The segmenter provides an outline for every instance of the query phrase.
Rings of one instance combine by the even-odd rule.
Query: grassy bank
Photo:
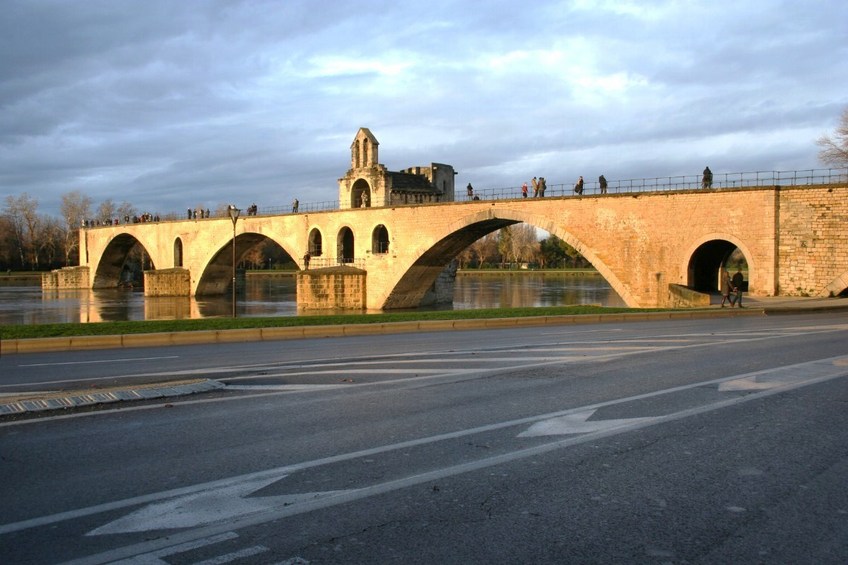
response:
[[[580,306],[525,308],[507,308],[426,312],[405,312],[395,313],[335,315],[297,316],[261,318],[218,318],[117,322],[45,324],[37,325],[0,325],[0,339],[20,339],[67,336],[116,335],[146,333],[281,327],[350,324],[364,324],[427,320],[449,320],[594,314],[647,311],[656,311],[648,309],[613,308],[586,305]]]

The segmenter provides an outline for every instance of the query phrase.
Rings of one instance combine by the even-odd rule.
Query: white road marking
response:
[[[283,475],[276,477],[254,479],[237,483],[224,488],[213,487],[158,503],[154,503],[88,532],[87,536],[141,532],[160,529],[180,529],[197,527],[215,523],[226,522],[273,508],[279,508],[338,494],[345,491],[338,491],[303,493],[266,497],[249,495],[287,476]]]
[[[180,357],[173,355],[171,356],[141,357],[137,358],[103,359],[98,360],[80,361],[58,362],[41,363],[23,364],[19,364],[18,367],[34,367],[57,366],[76,365],[131,362],[170,359],[175,359]]]
[[[0,525],[0,535],[142,504],[147,504],[213,489],[223,489],[257,480],[268,479],[278,480],[286,475],[316,467],[380,454],[506,428],[526,425],[576,414],[581,414],[602,408],[697,388],[750,378],[765,379],[772,373],[795,374],[795,380],[780,387],[732,399],[728,402],[757,398],[770,394],[835,378],[848,376],[848,355],[746,374],[699,382],[566,410],[511,420],[347,453],[215,481],[131,498],[41,517]],[[672,415],[636,422],[619,430],[643,426],[671,419]],[[730,405],[725,401],[702,408],[690,409],[698,412]],[[612,433],[617,430],[601,430],[587,435]]]
[[[271,550],[267,546],[257,545],[234,552],[206,560],[194,563],[191,565],[222,565],[234,561],[261,554]]]
[[[759,382],[753,377],[720,383],[719,387],[719,391],[736,391],[759,390],[766,390],[780,386],[781,386],[781,383],[775,382]]]
[[[285,506],[271,508],[240,516],[204,527],[172,534],[167,537],[118,548],[72,561],[76,565],[91,565],[105,563],[143,553],[147,553],[195,539],[258,525],[320,509],[324,509],[384,494],[412,486],[424,484],[454,476],[544,454],[552,451],[569,447],[662,423],[670,422],[763,398],[785,391],[848,376],[846,357],[842,356],[774,369],[773,373],[794,372],[795,379],[779,387],[715,402],[652,418],[636,418],[616,427],[578,434],[539,445],[380,483],[358,489],[343,491]],[[749,377],[769,379],[770,371],[760,371],[752,374],[714,380],[631,397],[628,401]],[[594,409],[624,402],[617,400],[579,409],[568,410],[555,415],[548,415],[547,419],[587,413]],[[517,421],[484,426],[475,430],[496,429],[517,423]],[[435,437],[457,437],[469,434],[470,429]],[[424,438],[421,442],[430,443],[435,438]]]

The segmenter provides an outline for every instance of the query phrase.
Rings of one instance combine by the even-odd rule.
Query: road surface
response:
[[[5,356],[0,362],[2,392],[32,388],[126,384],[195,378],[214,378],[228,386],[215,393],[0,424],[0,561],[7,563],[291,563],[846,563],[848,554],[848,321],[842,313],[375,336],[284,342]]]

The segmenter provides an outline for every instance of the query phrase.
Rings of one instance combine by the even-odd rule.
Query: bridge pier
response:
[[[366,298],[366,283],[367,271],[352,267],[341,266],[299,271],[297,275],[297,304],[298,310],[365,310],[367,305]]]
[[[185,268],[169,268],[171,269],[149,270],[144,271],[144,295],[153,297],[160,296],[190,296],[191,292],[191,282],[190,271]]]
[[[71,266],[43,273],[41,284],[43,290],[91,289],[89,266]]]

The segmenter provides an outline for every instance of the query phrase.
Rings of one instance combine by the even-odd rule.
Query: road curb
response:
[[[764,307],[737,309],[683,310],[655,312],[645,312],[454,320],[414,321],[326,326],[307,326],[185,332],[46,338],[22,340],[3,340],[2,353],[16,353],[62,351],[78,349],[129,348],[157,346],[244,342],[373,335],[399,333],[529,327],[605,323],[640,322],[640,321],[777,315],[848,310],[848,305],[810,307]],[[117,402],[182,396],[226,388],[223,384],[211,379],[186,383],[173,383],[105,390],[67,392],[63,393],[47,392],[20,393],[15,395],[15,400],[4,402],[0,396],[0,417]]]
[[[767,314],[767,310],[763,308],[750,308],[741,310],[698,310],[545,316],[471,319],[467,320],[431,320],[341,325],[307,326],[223,330],[209,330],[111,335],[107,336],[83,336],[22,339],[8,339],[0,341],[0,354],[55,352],[77,350],[125,348],[280,340],[355,336],[434,331],[447,331],[557,325],[680,319],[699,319],[715,317],[729,317]]]
[[[226,385],[212,380],[202,380],[194,382],[161,384],[126,388],[64,392],[41,392],[16,394],[14,400],[4,401],[0,397],[0,417],[63,409],[76,408],[110,403],[141,400],[145,400],[188,395],[222,389]]]

